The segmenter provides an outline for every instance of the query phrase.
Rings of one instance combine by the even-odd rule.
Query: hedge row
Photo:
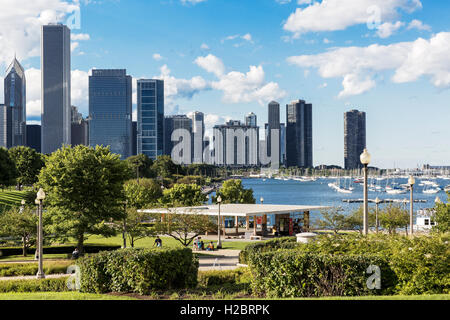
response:
[[[17,293],[40,292],[64,292],[69,290],[66,284],[68,277],[53,279],[35,280],[16,280],[0,281],[0,293],[8,293],[12,292]]]
[[[223,270],[219,271],[215,270],[207,271],[200,271],[198,274],[198,284],[200,287],[219,286],[225,285],[244,284],[250,284],[251,280],[251,274],[249,268],[241,268],[233,270]]]
[[[240,252],[239,256],[239,260],[241,264],[248,264],[248,258],[249,254],[256,253],[256,252],[261,253],[268,252],[280,249],[292,249],[297,247],[298,245],[295,237],[282,237],[284,238],[279,238],[272,240],[260,242],[253,243],[245,247],[245,249]]]
[[[50,246],[44,247],[44,254],[71,254],[76,246],[69,246],[65,245],[63,246]],[[101,245],[85,245],[84,248],[85,253],[97,253],[103,251],[111,251],[116,250],[121,248],[121,246]],[[23,255],[23,250],[21,247],[5,248],[0,248],[0,257],[4,257],[18,255]],[[35,254],[35,248],[28,248],[28,254],[33,255]]]
[[[383,268],[381,278],[389,281],[383,284],[382,291],[386,294],[419,295],[424,294],[443,294],[450,293],[450,234],[442,235],[418,236],[414,237],[377,235],[365,237],[358,235],[332,236],[319,236],[316,241],[306,244],[295,244],[291,250],[283,250],[269,242],[261,243],[259,248],[253,249],[249,246],[246,250],[246,258],[252,266],[255,289],[261,294],[278,294],[277,285],[284,282],[279,272],[286,278],[297,277],[298,271],[289,267],[303,261],[305,256],[326,256],[330,264],[337,259],[360,257],[367,257],[371,259],[380,258]],[[297,294],[301,296],[316,293],[309,291],[297,291],[299,285],[312,285],[306,273],[300,279],[308,282],[288,282],[279,294]],[[352,268],[359,268],[350,260],[346,267],[349,271],[349,278],[352,273]],[[367,268],[365,260],[358,260],[362,263],[361,270]],[[329,284],[333,286],[337,285],[336,281],[332,277]],[[324,268],[322,277],[326,277],[328,268]],[[314,274],[316,270],[308,270]],[[351,291],[343,290],[347,293]]]
[[[249,265],[253,275],[252,288],[254,294],[263,296],[280,298],[295,297],[349,296],[375,295],[380,294],[391,294],[396,280],[395,274],[389,267],[388,261],[380,256],[372,255],[321,255],[300,252],[295,250],[278,250],[278,251],[252,255],[249,256]],[[378,266],[381,270],[381,290],[369,290],[367,283],[370,274],[365,273],[370,265]]]
[[[38,263],[24,263],[22,264],[10,263],[8,264],[0,264],[0,277],[24,276],[33,275],[37,274],[38,268]],[[44,273],[48,275],[51,274],[65,274],[67,270],[68,266],[72,264],[72,262],[54,262],[50,263],[44,262]]]
[[[178,289],[185,288],[193,288],[197,285],[198,261],[190,249],[165,249],[158,248],[154,249],[126,249],[110,252],[102,252],[96,255],[88,256],[77,261],[81,271],[81,292],[92,293],[106,293],[110,292],[131,293],[137,293],[143,295],[147,295],[156,290]]]

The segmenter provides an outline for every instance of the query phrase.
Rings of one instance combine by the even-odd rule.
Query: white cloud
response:
[[[435,35],[428,40],[421,38],[411,42],[402,42],[384,46],[376,44],[366,47],[351,47],[337,48],[321,54],[294,56],[287,59],[289,63],[306,68],[317,68],[320,76],[324,78],[342,78],[343,91],[340,92],[339,97],[361,94],[377,86],[373,76],[380,71],[394,71],[391,81],[395,83],[404,83],[416,81],[423,77],[427,77],[434,86],[440,88],[450,88],[450,45],[450,32],[443,32]]]
[[[207,1],[208,0],[181,0],[182,4],[190,4],[194,5],[199,3]]]
[[[246,73],[244,73],[233,71],[226,74],[224,72],[225,68],[222,61],[211,54],[205,57],[198,57],[195,61],[195,63],[207,71],[216,75],[219,81],[213,81],[211,85],[213,89],[224,91],[223,101],[230,103],[246,103],[256,101],[260,104],[264,105],[271,100],[279,99],[285,96],[286,92],[280,89],[279,85],[273,82],[265,83],[265,74],[262,66],[250,66],[250,70]]]
[[[210,50],[210,47],[205,43],[204,42],[201,46],[201,49],[204,50]]]
[[[76,2],[72,3],[60,0],[41,0],[37,1],[21,0],[0,0],[0,64],[9,64],[16,52],[19,59],[23,60],[32,57],[39,56],[40,52],[40,43],[41,25],[53,22],[63,22],[67,15],[77,10],[80,6]]]
[[[71,33],[71,40],[74,41],[85,41],[90,40],[90,35],[88,34],[79,34]]]
[[[214,136],[213,135],[213,130],[212,130],[214,126],[224,124],[233,118],[226,116],[222,116],[215,114],[206,114],[204,118],[205,128],[205,136],[210,137]]]
[[[411,21],[408,26],[407,30],[415,29],[423,31],[432,31],[431,26],[425,24],[421,21],[416,19],[412,21]]]
[[[397,23],[392,23],[388,22],[381,24],[377,29],[377,35],[381,38],[387,38],[389,37],[398,30],[405,25],[403,22],[399,21],[395,22]]]
[[[403,10],[409,13],[421,8],[423,4],[418,0],[360,0],[356,1],[352,0],[325,0],[321,2],[314,2],[304,8],[297,8],[295,12],[291,14],[284,25],[284,30],[294,33],[294,38],[298,38],[302,34],[310,32],[318,32],[343,30],[354,25],[366,24],[375,21],[380,23],[384,21],[387,22],[393,21],[399,14],[399,10]]]
[[[159,61],[163,59],[163,58],[159,53],[155,53],[154,55],[153,53],[153,58],[154,60]]]
[[[79,46],[79,43],[77,42],[71,42],[71,52],[75,51]]]
[[[225,67],[223,63],[220,59],[215,56],[211,54],[208,55],[204,57],[198,57],[194,62],[199,66],[204,69],[208,72],[213,73],[218,77],[220,77],[224,74],[225,70]]]

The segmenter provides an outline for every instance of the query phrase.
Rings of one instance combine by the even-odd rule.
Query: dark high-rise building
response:
[[[132,154],[133,156],[137,155],[137,121],[133,121],[132,124]]]
[[[164,80],[145,79],[137,80],[137,150],[138,154],[145,154],[151,159],[156,160],[159,156],[163,155],[164,149]]]
[[[60,148],[64,144],[71,144],[71,59],[70,36],[70,30],[67,26],[59,24],[42,26],[41,51],[42,89],[41,95],[42,99],[42,105],[41,109],[42,117],[42,153],[49,154]]]
[[[26,141],[27,139],[27,146],[35,150],[39,153],[41,153],[41,125],[27,125],[27,131],[26,129],[27,136]]]
[[[299,100],[287,105],[286,138],[286,167],[298,167],[309,168],[313,167],[313,150],[312,127],[312,104],[307,104],[304,100]]]
[[[11,120],[12,119],[11,114],[11,108],[9,108],[5,105],[4,104],[0,104],[0,147],[8,148],[8,147],[11,143],[11,131],[12,127]]]
[[[357,110],[352,110],[345,113],[344,116],[344,157],[345,169],[353,169],[362,168],[362,165],[360,161],[360,156],[364,151],[366,147],[366,112],[360,112]]]
[[[189,115],[192,120],[192,150],[191,148],[192,156],[192,163],[199,164],[203,163],[203,156],[205,131],[204,116],[203,112],[194,112]]]
[[[164,150],[164,154],[170,156],[174,147],[177,143],[172,141],[172,135],[175,130],[180,129],[184,129],[188,131],[191,137],[192,135],[192,119],[184,115],[174,115],[170,116],[166,116],[164,122],[164,143],[165,145]],[[184,158],[181,154],[179,158]],[[186,150],[191,148],[185,148]],[[191,161],[192,163],[192,158]]]
[[[122,160],[131,156],[132,152],[132,82],[131,76],[126,75],[126,70],[122,69],[112,70],[99,69],[92,71],[92,76],[89,77],[89,113],[90,117],[89,132],[89,145],[94,147],[98,145],[109,146],[112,153],[121,155]]]
[[[26,145],[26,79],[24,70],[15,57],[13,61],[6,71],[6,76],[4,80],[4,93],[5,105],[7,109],[4,113],[4,117],[0,123],[0,128],[4,128],[5,133],[5,137],[3,142],[0,141],[0,145],[9,148]]]
[[[82,114],[78,112],[78,108],[72,105],[71,126],[71,145],[74,146],[80,145],[89,146],[89,124],[88,120],[84,119],[83,118]]]
[[[273,101],[269,103],[268,108],[268,123],[266,127],[266,134],[267,152],[269,156],[272,156],[272,152],[271,148],[272,144],[271,134],[271,130],[275,129],[276,130],[280,130],[280,105],[277,101]],[[274,152],[278,152],[280,155],[280,150],[274,150]],[[280,142],[278,145],[280,146]]]

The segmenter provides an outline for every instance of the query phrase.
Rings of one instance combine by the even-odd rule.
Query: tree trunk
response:
[[[23,244],[23,257],[27,257],[27,250],[26,241],[26,237],[24,237],[22,238]]]
[[[82,234],[78,236],[77,243],[77,248],[79,252],[80,255],[84,254],[84,234]]]

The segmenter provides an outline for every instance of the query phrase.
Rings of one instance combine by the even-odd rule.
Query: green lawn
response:
[[[84,243],[89,244],[118,245],[123,245],[123,240],[121,235],[118,236],[107,238],[99,236],[92,236]],[[236,250],[242,250],[252,242],[236,241],[230,241],[222,240],[222,245],[223,249]],[[176,240],[170,237],[161,237],[164,247],[175,248],[182,248],[183,246]],[[139,240],[135,243],[135,247],[144,248],[148,248],[153,247],[155,238],[144,238],[146,239]],[[209,243],[209,241],[205,239],[205,244]],[[217,241],[213,241],[215,247]],[[130,246],[128,239],[127,241],[127,245]]]
[[[0,257],[0,263],[7,261],[34,261],[34,254],[30,254],[26,257],[21,256],[23,255],[16,255],[10,256]],[[67,260],[67,254],[45,254],[43,255],[44,259],[57,260]]]
[[[122,296],[117,296],[97,294],[89,294],[74,292],[66,292],[60,293],[46,292],[44,293],[4,293],[0,294],[0,300],[136,300],[135,298]]]
[[[307,298],[291,299],[294,300],[361,300],[359,301],[366,300],[450,300],[450,294],[437,294],[435,295],[415,295],[409,296],[405,295],[383,296],[374,296],[352,297],[333,297],[311,298]]]
[[[21,201],[26,198],[27,192],[25,191],[6,191],[8,190],[1,191],[0,189],[0,212],[4,209],[9,208],[13,206],[19,206],[21,205]]]

